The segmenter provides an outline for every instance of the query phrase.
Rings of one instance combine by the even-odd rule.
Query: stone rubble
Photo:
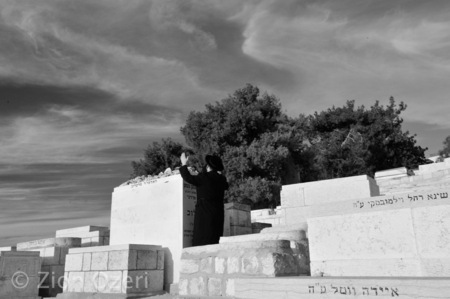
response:
[[[179,167],[177,167],[173,170],[169,167],[163,172],[161,172],[157,175],[147,175],[139,176],[135,178],[129,180],[120,185],[121,186],[131,185],[140,183],[145,182],[143,183],[150,181],[162,178],[180,174],[179,169]],[[193,175],[197,175],[198,173],[197,171],[191,168],[189,168],[190,173]]]

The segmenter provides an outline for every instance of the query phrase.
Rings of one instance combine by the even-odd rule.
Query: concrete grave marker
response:
[[[165,283],[170,284],[178,281],[181,253],[182,249],[192,245],[193,227],[196,197],[196,187],[184,182],[180,175],[174,175],[157,179],[144,181],[135,184],[125,185],[115,188],[112,196],[110,245],[125,244],[136,244],[161,245],[166,248],[165,267]]]

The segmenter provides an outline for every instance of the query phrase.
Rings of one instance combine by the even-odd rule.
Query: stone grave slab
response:
[[[2,251],[0,254],[0,298],[29,299],[40,299],[38,295],[40,278],[39,275],[41,261],[38,252],[10,251]]]
[[[250,210],[251,210],[249,205],[240,204],[236,203],[225,203],[224,206],[224,227],[223,236],[232,236],[248,234],[252,233],[251,219]]]
[[[110,245],[125,244],[160,244],[166,249],[165,264],[166,271],[165,275],[166,290],[168,285],[178,281],[181,253],[182,249],[192,245],[192,238],[196,196],[196,188],[182,180],[180,174],[123,186],[115,188],[112,196]]]
[[[388,298],[411,299],[445,299],[450,298],[450,278],[404,277],[287,277],[265,278],[249,278],[236,278],[229,281],[229,292],[227,297],[247,299],[335,299],[346,298],[367,299]]]
[[[117,245],[77,248],[70,249],[66,259],[64,289],[64,293],[58,295],[58,298],[136,298],[154,295],[163,293],[164,279],[164,251],[161,246],[147,245],[125,244],[127,245]]]
[[[299,264],[299,260],[291,246],[291,242],[286,240],[260,240],[256,241],[240,242],[236,243],[232,242],[213,245],[202,246],[187,248],[183,250],[180,279],[178,286],[179,294],[182,298],[185,296],[193,296],[196,298],[213,298],[227,295],[232,287],[229,283],[230,279],[238,277],[270,277],[296,275],[300,275]],[[248,237],[249,235],[240,237]]]
[[[448,196],[450,189],[438,189],[427,192],[415,192],[375,197],[339,203],[326,208],[317,206],[311,211],[308,220],[308,233],[311,262],[311,275],[316,276],[410,276],[437,277],[450,276],[450,237],[447,232],[450,231],[450,200]]]
[[[62,292],[63,281],[64,277],[64,269],[66,256],[70,248],[81,246],[81,238],[60,238],[50,238],[18,243],[17,246],[17,250],[28,251],[34,251],[39,252],[41,260],[41,267],[40,271],[42,283],[39,290],[39,294],[42,296],[48,296],[53,297]]]
[[[359,175],[361,176],[356,176],[334,179],[286,185],[282,185],[281,196],[281,205],[283,208],[290,207],[298,207],[316,205],[347,200],[374,196],[379,195],[379,190],[375,180],[367,175]]]

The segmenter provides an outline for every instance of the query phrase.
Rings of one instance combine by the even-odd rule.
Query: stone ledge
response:
[[[13,256],[14,257],[19,256],[17,257],[24,256],[34,256],[39,257],[39,254],[41,253],[34,251],[2,251],[0,254],[0,256],[5,257]]]
[[[182,258],[187,257],[193,255],[201,255],[203,254],[208,255],[222,251],[223,252],[235,250],[258,249],[270,248],[274,250],[278,249],[280,250],[291,249],[291,242],[287,240],[270,240],[266,241],[252,241],[236,243],[230,243],[209,245],[184,248],[182,252]]]
[[[450,298],[450,278],[421,278],[399,277],[334,277],[322,278],[300,277],[284,277],[280,278],[239,278],[233,279],[234,286],[232,295],[234,298],[257,299],[326,299],[350,297],[358,299],[361,298],[367,298],[392,297],[402,299],[446,299]]]
[[[262,234],[278,232],[291,231],[299,230],[307,232],[308,228],[307,222],[302,222],[293,224],[286,225],[282,225],[265,228],[261,230],[261,232]]]
[[[304,230],[293,230],[289,231],[269,232],[262,234],[251,234],[239,236],[223,237],[220,238],[220,244],[224,244],[240,242],[253,242],[275,240],[283,240],[294,241],[298,242],[306,238],[306,234]]]
[[[65,229],[57,230],[56,233],[56,237],[58,237],[61,235],[68,234],[85,233],[99,231],[105,231],[109,230],[109,227],[99,226],[81,226],[83,227],[78,227]]]
[[[58,237],[56,238],[49,238],[25,242],[18,243],[16,247],[18,251],[22,250],[35,249],[50,247],[80,247],[81,245],[81,238],[63,237]]]
[[[69,254],[83,253],[100,252],[118,251],[121,250],[158,250],[162,249],[162,246],[158,245],[151,245],[129,244],[121,244],[119,245],[111,245],[103,246],[91,247],[73,248],[69,249]]]
[[[62,299],[133,299],[146,298],[154,296],[166,294],[166,292],[162,291],[157,291],[159,292],[154,292],[143,294],[116,294],[108,293],[110,294],[92,293],[64,293],[60,294],[55,298]]]

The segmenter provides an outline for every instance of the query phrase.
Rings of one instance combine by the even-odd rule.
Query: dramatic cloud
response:
[[[247,0],[211,1],[189,0],[95,0],[63,1],[0,0],[0,181],[1,245],[9,245],[19,240],[51,235],[58,228],[91,224],[107,225],[111,190],[129,177],[130,161],[141,158],[143,149],[150,143],[168,137],[183,141],[179,131],[190,111],[203,109],[205,104],[219,100],[249,82],[280,98],[284,109],[292,116],[344,105],[346,100],[356,99],[357,105],[371,106],[377,99],[386,105],[390,96],[407,103],[408,108],[404,114],[405,128],[417,134],[417,140],[433,154],[439,149],[450,128],[446,112],[450,110],[448,79],[450,75],[450,2],[437,0],[429,2],[414,0],[383,1],[371,0]]]

